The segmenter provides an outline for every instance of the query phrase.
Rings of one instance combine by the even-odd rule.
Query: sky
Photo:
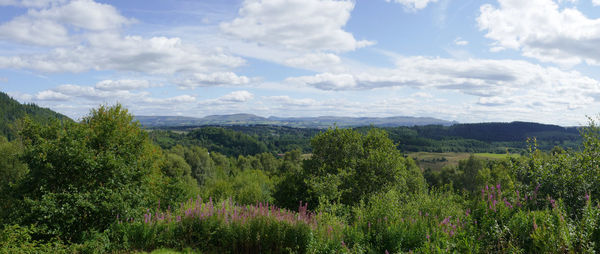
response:
[[[314,116],[403,116],[430,117],[461,122],[491,122],[530,121],[568,126],[588,124],[588,117],[596,118],[600,112],[600,0],[299,0],[210,0],[196,1],[130,0],[126,1],[62,0],[0,0],[0,89],[19,101],[50,108],[78,120],[100,105],[123,104],[133,115],[174,115],[198,117],[219,114],[249,113],[261,116],[299,117]]]

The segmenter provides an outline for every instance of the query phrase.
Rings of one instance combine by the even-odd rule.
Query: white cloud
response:
[[[135,90],[147,88],[151,87],[153,85],[149,81],[145,80],[140,80],[125,79],[121,80],[103,80],[97,83],[95,86],[96,89],[108,91],[119,90]]]
[[[600,0],[592,0],[592,4],[595,6],[600,6]]]
[[[245,102],[252,99],[254,96],[253,94],[247,91],[243,90],[239,91],[235,91],[218,98],[216,101],[220,102],[233,103]]]
[[[51,90],[46,90],[44,91],[38,92],[35,97],[37,100],[46,101],[65,101],[71,98],[71,97],[62,93],[53,91]]]
[[[557,3],[551,0],[530,0],[526,1],[514,0],[499,0],[498,8],[488,3],[480,7],[481,14],[477,19],[480,30],[487,31],[485,37],[494,40],[492,47],[497,49],[502,48],[520,50],[524,56],[535,58],[541,61],[558,63],[567,67],[585,61],[589,63],[595,63],[600,61],[600,52],[596,49],[600,42],[600,19],[590,19],[574,7],[561,9]]]
[[[460,37],[458,37],[454,40],[454,44],[460,46],[464,46],[468,45],[469,42],[465,40]]]
[[[66,2],[66,0],[0,0],[0,6],[15,6],[20,7],[37,8],[41,8],[56,4],[60,4]]]
[[[433,98],[433,97],[430,93],[422,92],[417,92],[412,95],[413,97],[422,98]]]
[[[89,0],[76,0],[63,5],[50,5],[50,7],[45,9],[29,9],[27,13],[0,25],[0,39],[43,46],[48,46],[71,45],[75,40],[69,33],[69,29],[84,29],[84,31],[90,30],[96,32],[100,31],[115,30],[134,21],[124,17],[113,7],[106,4],[102,4]],[[27,3],[21,2],[22,6],[31,7],[46,7],[50,4],[47,0],[40,2],[33,2]]]
[[[329,68],[333,66],[337,65],[341,63],[341,59],[337,55],[330,53],[311,53],[286,59],[283,63],[288,66],[300,68],[314,69],[318,69]]]
[[[507,98],[492,96],[494,97],[480,97],[477,103],[478,104],[488,106],[501,106],[513,103],[514,101],[509,98]]]
[[[250,78],[243,76],[239,76],[232,72],[218,72],[214,73],[207,74],[201,73],[197,73],[190,76],[185,79],[176,81],[175,82],[179,87],[184,88],[191,88],[211,86],[228,85],[238,86],[247,84],[250,82]]]
[[[0,40],[10,40],[22,43],[34,44],[38,45],[51,46],[63,45],[70,44],[70,40],[67,29],[63,26],[55,22],[47,22],[43,20],[35,20],[24,17],[18,17],[8,22],[0,25]]]
[[[222,52],[201,50],[191,45],[185,44],[178,38],[154,37],[147,39],[137,36],[131,36],[121,37],[116,34],[108,33],[90,35],[88,45],[71,48],[57,48],[50,53],[44,54],[34,54],[14,56],[0,56],[0,68],[12,68],[31,69],[44,72],[80,72],[88,70],[109,70],[132,71],[144,73],[172,74],[178,72],[202,72],[226,69],[239,66],[245,62],[242,58],[231,56]]]
[[[361,89],[360,84],[360,80],[355,76],[351,74],[339,74],[325,73],[322,73],[312,76],[291,77],[286,79],[287,82],[296,83],[303,83],[307,85],[315,87],[322,90],[344,90]]]
[[[297,99],[292,98],[286,95],[282,96],[273,96],[265,97],[265,98],[274,102],[288,106],[313,106],[321,104],[315,100],[311,98]]]
[[[46,52],[37,50],[33,53],[24,53],[0,56],[0,68],[29,69],[44,72],[81,72],[89,70],[105,70],[132,71],[145,73],[172,74],[178,72],[201,72],[220,71],[242,65],[245,61],[241,58],[232,56],[219,49],[201,49],[193,45],[184,43],[177,37],[164,37],[156,36],[148,38],[132,35],[122,36],[120,31],[122,27],[135,21],[123,16],[112,6],[95,2],[91,0],[77,0],[64,4],[43,2],[27,4],[19,2],[23,6],[41,6],[42,9],[29,8],[27,13],[0,25],[0,39],[19,43],[32,44],[52,48]]]
[[[240,8],[238,17],[230,22],[221,23],[221,30],[228,34],[247,40],[270,46],[276,46],[294,50],[309,51],[350,51],[373,44],[373,42],[364,40],[356,40],[352,34],[342,29],[347,22],[354,7],[354,2],[350,1],[320,0],[245,0]]]
[[[121,99],[129,99],[137,97],[145,97],[150,94],[146,92],[134,93],[124,90],[115,90],[111,91],[101,90],[94,87],[87,86],[83,86],[68,84],[64,84],[48,91],[56,92],[71,97],[93,101],[101,102],[107,100],[113,101]]]
[[[27,15],[33,18],[38,19],[57,22],[79,28],[98,31],[118,29],[125,25],[133,23],[134,20],[123,17],[113,6],[106,4],[98,3],[91,0],[74,0],[65,5],[59,6],[54,6],[50,8],[37,11],[35,10],[29,10]]]
[[[547,108],[579,108],[600,100],[600,82],[575,71],[565,71],[551,67],[544,67],[524,61],[512,60],[485,60],[477,59],[461,60],[437,58],[413,57],[398,57],[395,68],[388,69],[370,70],[366,72],[342,74],[322,73],[317,75],[288,78],[287,82],[292,84],[308,86],[327,91],[344,91],[377,89],[393,87],[404,87],[456,91],[466,95],[479,97],[478,105],[488,106],[515,103],[528,107],[537,107],[541,105],[553,105]],[[536,105],[531,102],[538,102],[542,104]]]
[[[157,104],[170,105],[184,103],[192,103],[196,101],[196,98],[192,96],[188,95],[181,95],[179,96],[172,97],[166,98],[145,98],[144,97],[143,102],[153,104]]]
[[[429,3],[433,3],[438,1],[436,0],[386,0],[386,2],[390,2],[392,1],[396,3],[402,4],[408,10],[414,11],[426,8]]]

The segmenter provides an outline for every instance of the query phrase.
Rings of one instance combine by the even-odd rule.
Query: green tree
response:
[[[162,175],[160,169],[160,150],[149,142],[147,135],[120,104],[112,107],[102,106],[94,110],[79,123],[55,121],[46,127],[26,120],[21,134],[24,146],[23,158],[30,170],[19,189],[23,202],[23,209],[18,215],[20,222],[24,224],[37,224],[46,234],[59,236],[63,239],[76,241],[80,240],[83,232],[91,230],[103,230],[119,216],[123,218],[135,215],[141,209],[157,201],[158,193],[162,192]]]
[[[0,135],[0,224],[2,224],[3,220],[8,219],[8,212],[14,208],[15,202],[13,198],[13,187],[24,178],[28,171],[27,166],[18,159],[22,153],[22,148],[17,140],[10,142],[4,137]]]
[[[214,163],[207,149],[197,146],[190,146],[184,148],[184,157],[186,161],[191,167],[191,175],[195,178],[199,185],[204,185],[208,178],[214,177],[214,173],[215,167]]]
[[[164,185],[165,190],[160,194],[160,200],[164,200],[163,205],[169,205],[174,206],[188,198],[193,196],[199,192],[199,189],[196,181],[191,174],[191,168],[182,157],[176,154],[167,153],[164,157],[163,163],[161,167],[162,171],[165,175],[164,181],[165,181]]]
[[[343,204],[352,205],[369,195],[394,188],[403,193],[422,191],[424,187],[424,181],[420,170],[415,170],[416,165],[405,159],[384,131],[372,128],[365,136],[352,129],[342,129],[336,128],[325,131],[314,137],[311,143],[313,147],[313,156],[305,162],[304,168],[308,177],[307,181],[309,192],[312,196],[312,202],[322,195],[330,201],[338,201]]]
[[[278,206],[292,210],[297,209],[300,201],[308,201],[309,199],[307,195],[308,188],[305,182],[306,177],[307,177],[303,170],[300,150],[294,150],[289,152],[285,153],[283,161],[278,169],[280,177],[276,183],[274,190],[273,196]]]

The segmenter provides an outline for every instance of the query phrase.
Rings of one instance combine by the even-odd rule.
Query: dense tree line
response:
[[[538,149],[549,151],[557,146],[567,149],[578,149],[581,145],[581,138],[576,127],[565,128],[553,125],[547,125],[532,123],[515,122],[509,123],[458,124],[451,126],[432,125],[428,126],[400,127],[387,127],[383,128],[369,127],[359,127],[354,129],[365,135],[371,129],[380,129],[386,131],[389,137],[401,152],[455,152],[478,153],[497,153],[502,154],[507,152],[521,154],[527,151],[526,139],[536,137]],[[279,154],[298,149],[305,153],[312,153],[311,139],[324,130],[320,129],[300,128],[266,125],[235,125],[231,126],[174,127],[162,129],[152,129],[150,135],[154,142],[167,149],[177,144],[186,145],[198,145],[229,156],[249,155],[267,152]]]

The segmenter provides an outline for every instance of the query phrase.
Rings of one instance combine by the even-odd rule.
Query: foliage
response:
[[[579,216],[581,210],[585,204],[584,196],[589,195],[596,197],[600,196],[600,127],[590,118],[590,125],[582,130],[581,134],[583,139],[583,150],[579,152],[569,152],[550,154],[544,153],[537,149],[536,144],[536,140],[531,141],[530,154],[527,158],[522,161],[517,161],[515,167],[515,171],[519,181],[523,183],[529,190],[539,190],[540,197],[550,196],[564,200],[567,211],[573,216]]]
[[[75,245],[67,246],[57,239],[52,239],[49,241],[41,241],[33,239],[33,235],[37,234],[39,230],[33,226],[25,227],[17,225],[6,225],[2,228],[0,228],[0,253],[58,253],[56,254],[65,253],[78,253],[79,246]]]
[[[27,120],[21,135],[23,139],[24,149],[23,159],[27,164],[30,170],[17,191],[21,195],[22,205],[14,214],[21,223],[38,225],[43,232],[52,236],[59,236],[69,240],[79,240],[83,231],[94,230],[103,231],[117,216],[135,215],[136,209],[147,206],[157,199],[157,193],[162,192],[160,184],[159,152],[148,140],[146,135],[121,106],[112,107],[101,107],[92,111],[80,124],[68,122],[64,123],[56,121],[46,127]]]
[[[310,141],[312,154],[301,154],[307,151],[303,147],[276,142],[298,136],[306,139],[311,131],[282,130],[291,136],[277,138],[277,128],[236,127],[240,131],[216,127],[204,128],[185,134],[157,131],[149,132],[156,140],[169,146],[165,150],[151,143],[147,135],[124,109],[118,106],[94,109],[81,123],[54,120],[47,125],[25,118],[19,138],[10,141],[0,136],[0,253],[90,253],[154,251],[174,251],[207,253],[592,253],[600,251],[600,128],[592,118],[588,127],[581,129],[582,146],[578,150],[556,147],[547,153],[538,147],[538,139],[532,139],[527,154],[515,157],[504,156],[488,160],[473,156],[438,171],[426,171],[424,177],[415,161],[404,156],[399,149],[411,144],[396,143],[392,140],[411,140],[442,149],[458,144],[465,145],[457,149],[500,148],[499,141],[490,136],[486,141],[471,142],[467,138],[486,136],[489,130],[500,133],[498,138],[508,141],[543,132],[542,141],[574,130],[522,123],[376,129],[372,128],[346,129],[332,128],[317,134]],[[273,147],[297,148],[275,157]],[[523,128],[510,135],[500,130],[503,126]]]
[[[17,101],[13,99],[5,93],[0,92],[0,136],[4,136],[11,140],[15,139],[17,137],[19,120],[27,116],[34,121],[40,123],[47,123],[53,120],[58,119],[70,122],[70,118],[46,108],[42,108],[34,104],[21,104]]]
[[[539,149],[550,150],[557,146],[565,148],[575,148],[583,142],[577,128],[573,127],[565,128],[559,126],[520,122],[511,123],[496,123],[458,124],[451,126],[432,125],[426,126],[400,127],[356,127],[357,132],[365,134],[372,129],[380,129],[386,131],[390,138],[402,152],[417,152],[421,151],[436,152],[456,152],[505,154],[507,150],[511,153],[516,154],[524,153],[528,147],[523,141],[529,137],[537,137]],[[236,135],[257,139],[259,146],[264,145],[270,153],[279,154],[298,149],[304,153],[311,153],[310,139],[323,130],[308,128],[299,128],[271,125],[225,125],[221,126],[164,127],[160,129],[153,129],[150,133],[152,140],[163,148],[169,149],[177,144],[186,146],[199,145],[231,156],[248,155],[247,148],[237,148],[230,145],[228,149],[223,149],[219,143]],[[199,138],[191,133],[196,132],[202,132],[203,129],[212,130],[221,129],[222,134],[209,138],[203,136]]]
[[[204,202],[199,198],[182,204],[181,208],[175,211],[149,211],[144,216],[144,220],[135,220],[113,224],[109,235],[113,244],[112,248],[116,250],[143,250],[150,251],[159,247],[165,247],[181,250],[187,248],[215,253],[315,253],[315,246],[328,247],[336,246],[340,250],[342,244],[330,233],[319,228],[328,226],[317,224],[317,215],[307,212],[306,207],[301,207],[299,212],[295,213],[262,203],[255,205],[240,206],[228,201],[214,204],[212,200]]]
[[[307,181],[309,192],[312,196],[310,200],[315,201],[319,197],[324,196],[330,201],[337,201],[343,204],[352,205],[369,195],[393,188],[412,193],[421,191],[424,185],[420,171],[411,159],[405,159],[396,148],[385,132],[378,130],[371,130],[365,136],[352,129],[342,129],[334,128],[315,136],[311,142],[313,149],[313,155],[309,160],[305,161],[304,168],[308,177]]]
[[[4,220],[9,221],[9,212],[14,209],[16,202],[12,190],[25,176],[28,172],[27,166],[22,162],[19,159],[22,153],[22,146],[16,141],[8,142],[6,138],[0,136],[0,226]]]

